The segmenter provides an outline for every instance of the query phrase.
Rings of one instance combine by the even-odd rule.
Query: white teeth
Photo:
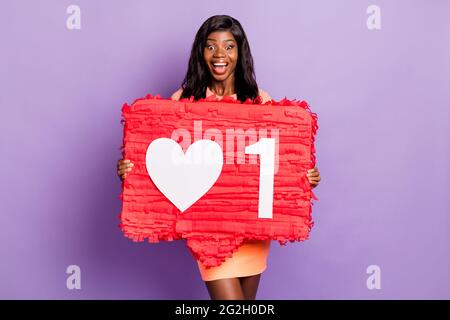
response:
[[[217,66],[225,66],[228,64],[226,63],[215,63],[212,65]]]

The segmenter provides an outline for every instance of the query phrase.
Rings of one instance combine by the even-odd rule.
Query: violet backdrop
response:
[[[276,100],[286,97],[307,100],[320,119],[316,142],[318,167],[322,176],[313,210],[315,225],[308,241],[281,246],[273,241],[267,267],[262,276],[257,299],[450,299],[450,293],[450,18],[450,1],[399,0],[291,1],[234,0],[222,1],[166,1],[47,0],[43,1],[3,0],[0,5],[0,101],[3,120],[1,125],[0,260],[0,299],[209,299],[207,291],[193,259],[182,241],[154,244],[133,242],[123,236],[118,227],[120,182],[115,172],[122,139],[121,106],[149,93],[168,97],[181,85],[195,33],[205,19],[214,14],[229,14],[241,22],[248,36],[255,63],[257,83]],[[66,267],[77,264],[81,269],[81,290],[69,290],[66,286]],[[66,8],[72,4],[81,7],[81,30],[68,30]],[[377,5],[381,10],[381,30],[370,30],[366,25],[369,5]],[[370,264],[381,268],[381,289],[369,290],[366,284]]]

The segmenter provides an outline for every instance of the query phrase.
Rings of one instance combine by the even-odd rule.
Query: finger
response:
[[[124,168],[118,171],[119,176],[120,175],[127,173],[128,173],[133,169],[129,168]]]
[[[133,167],[135,165],[133,164],[124,164],[120,166],[117,168],[120,170],[122,170]]]
[[[128,168],[126,167],[122,167],[117,171],[122,174],[126,172],[127,172]]]
[[[119,160],[117,164],[118,169],[120,166],[128,165],[126,164],[130,163],[130,160]]]

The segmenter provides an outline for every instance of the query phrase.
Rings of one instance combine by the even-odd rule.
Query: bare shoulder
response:
[[[179,89],[171,95],[171,99],[174,100],[178,100],[176,101],[180,100],[181,95],[183,91],[183,89],[181,88]]]
[[[262,98],[262,103],[264,103],[273,99],[271,97],[266,91],[262,89],[259,89],[259,94]]]

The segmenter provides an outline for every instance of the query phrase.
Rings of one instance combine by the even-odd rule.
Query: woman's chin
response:
[[[227,79],[230,75],[231,74],[226,73],[226,74],[217,75],[219,74],[212,73],[212,75],[216,82],[217,81],[223,81]]]

